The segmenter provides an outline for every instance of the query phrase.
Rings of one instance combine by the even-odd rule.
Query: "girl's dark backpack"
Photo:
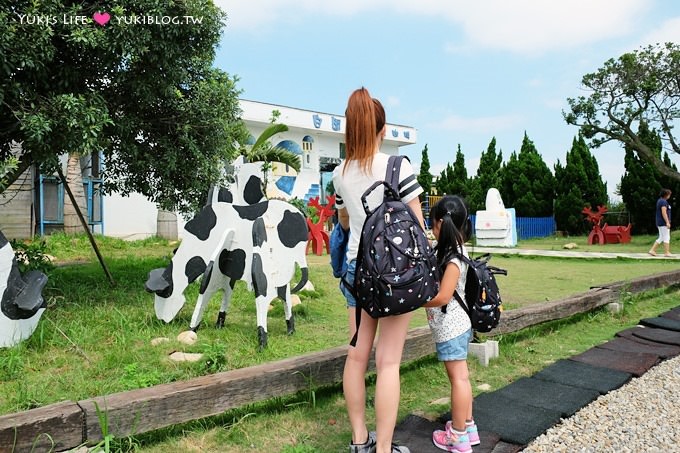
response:
[[[489,332],[499,324],[502,310],[502,302],[500,292],[494,275],[507,275],[507,271],[487,264],[492,256],[488,253],[472,259],[460,254],[456,256],[468,264],[465,287],[465,302],[458,293],[454,291],[454,297],[469,315],[473,330],[482,333]]]
[[[387,167],[385,181],[378,181],[365,191],[361,198],[367,216],[362,229],[357,258],[354,285],[348,285],[357,302],[357,308],[361,308],[374,318],[403,314],[419,308],[437,294],[440,280],[435,251],[431,246],[415,214],[399,197],[399,174],[401,163],[405,156],[390,156]],[[367,198],[371,192],[382,185],[385,189],[383,202],[373,210],[369,209]],[[362,310],[356,310],[357,333]],[[354,346],[356,342],[356,333],[350,344]]]

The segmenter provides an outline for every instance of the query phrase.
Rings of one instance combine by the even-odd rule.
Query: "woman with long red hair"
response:
[[[343,375],[343,387],[352,434],[349,451],[353,453],[409,453],[408,447],[392,445],[392,438],[397,418],[400,393],[400,364],[409,322],[413,312],[375,319],[362,311],[357,345],[349,348]],[[361,232],[366,216],[360,197],[374,182],[384,180],[389,156],[379,151],[386,129],[386,116],[382,104],[371,96],[364,87],[354,91],[349,98],[345,114],[346,120],[346,160],[335,169],[333,177],[339,221],[342,227],[350,232],[347,254],[348,270],[343,279],[351,285],[354,281],[356,260]],[[424,191],[418,183],[409,161],[404,159],[400,168],[399,195],[402,201],[410,206],[423,227],[424,223],[418,195]],[[366,394],[365,377],[374,340],[379,329],[375,357],[377,373],[375,396],[376,432],[369,431],[366,424]],[[349,332],[349,339],[356,333],[356,301],[350,292],[341,283],[341,290],[347,299]],[[383,192],[375,189],[367,199],[369,206],[376,207],[382,202]]]

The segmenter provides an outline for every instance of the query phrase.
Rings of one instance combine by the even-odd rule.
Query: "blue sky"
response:
[[[561,112],[567,109],[566,98],[586,94],[579,83],[584,74],[597,70],[608,59],[648,44],[667,41],[680,42],[680,2],[669,0],[574,0],[558,2],[539,0],[490,0],[477,2],[449,0],[347,0],[332,2],[305,0],[215,0],[229,14],[215,65],[240,79],[238,86],[246,99],[343,115],[349,93],[363,85],[386,106],[388,122],[417,128],[418,143],[400,148],[419,169],[422,149],[427,143],[432,173],[437,174],[453,159],[459,143],[465,156],[469,176],[476,172],[480,155],[494,136],[506,162],[513,151],[519,151],[525,130],[552,171],[556,160],[563,162],[578,128],[565,124]],[[608,144],[593,151],[612,197],[623,172],[623,149],[617,144]]]

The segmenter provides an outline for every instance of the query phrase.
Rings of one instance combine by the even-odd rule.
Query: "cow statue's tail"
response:
[[[308,281],[308,269],[306,266],[306,261],[305,263],[305,267],[301,267],[301,278],[297,285],[293,288],[291,289],[291,293],[296,293],[304,287]]]

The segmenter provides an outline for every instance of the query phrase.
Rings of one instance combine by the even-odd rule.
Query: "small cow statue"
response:
[[[168,323],[174,318],[185,303],[183,292],[189,284],[203,275],[198,299],[190,325],[191,330],[198,331],[205,308],[215,291],[222,288],[224,292],[217,323],[218,328],[223,327],[235,282],[242,279],[255,292],[259,350],[267,347],[267,314],[269,305],[276,296],[283,300],[288,333],[294,333],[294,323],[290,293],[302,288],[307,281],[308,273],[305,254],[308,232],[304,215],[291,204],[278,200],[268,200],[264,197],[260,176],[253,169],[254,164],[245,164],[240,169],[231,188],[213,188],[208,197],[208,204],[185,227],[185,236],[168,267],[151,271],[145,286],[148,291],[155,293],[155,310],[158,318]],[[302,280],[290,291],[290,281],[295,273],[296,264],[301,268]]]
[[[0,347],[10,347],[31,336],[35,329],[47,305],[42,296],[42,291],[47,281],[47,277],[41,272],[36,270],[28,272],[22,277],[12,247],[1,231],[0,234]]]

